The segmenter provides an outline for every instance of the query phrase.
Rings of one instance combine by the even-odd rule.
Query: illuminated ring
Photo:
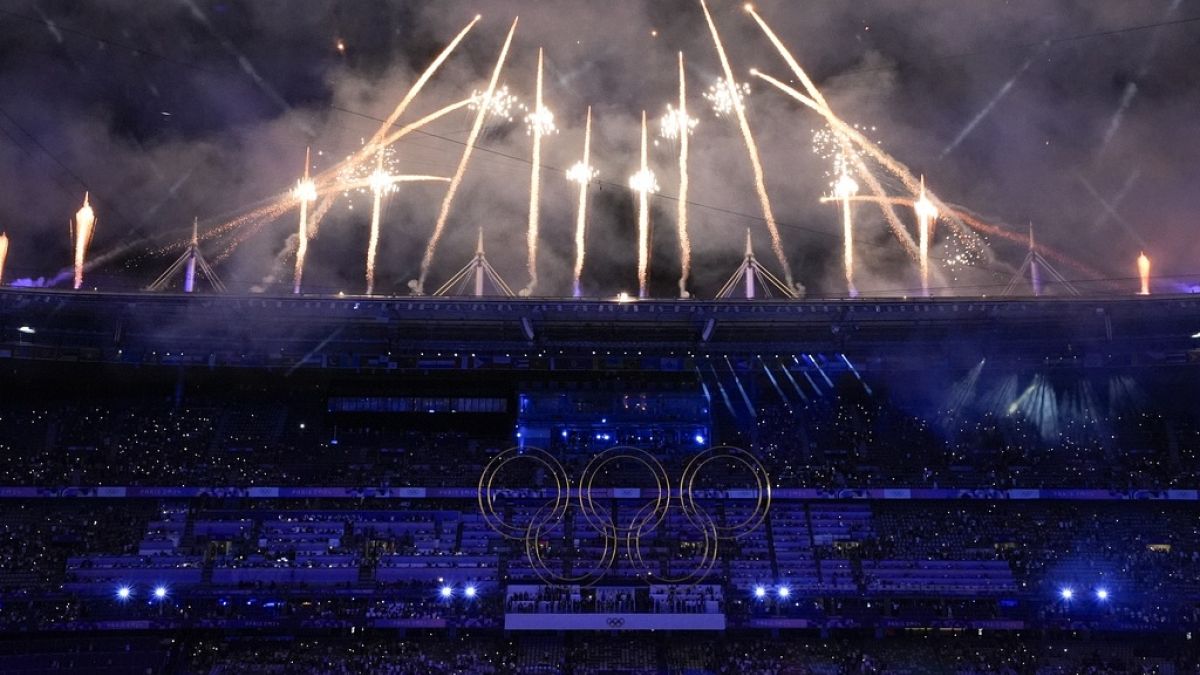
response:
[[[654,513],[644,514],[652,503],[646,503],[633,521],[640,525],[626,536],[626,543],[630,559],[635,568],[641,570],[652,580],[659,583],[695,585],[703,581],[714,567],[719,557],[719,537],[717,524],[705,510],[698,510],[695,515],[702,517],[705,526],[697,528],[703,532],[704,547],[700,563],[696,569],[682,577],[671,577],[669,573],[665,576],[652,571],[642,556],[640,542],[643,535],[654,530],[656,528],[643,529],[642,525],[647,524]],[[694,523],[689,515],[688,520]]]
[[[758,528],[764,521],[770,508],[771,498],[771,486],[769,476],[763,464],[751,453],[743,449],[731,446],[717,446],[704,451],[693,457],[685,467],[681,477],[680,486],[682,507],[685,514],[695,527],[703,529],[702,525],[693,520],[693,516],[705,512],[696,502],[693,492],[696,478],[708,463],[722,458],[732,460],[745,466],[755,478],[757,486],[755,507],[751,514],[739,523],[716,527],[718,535],[723,539],[736,539],[746,536]]]
[[[542,557],[538,544],[543,527],[553,520],[548,518],[539,519],[538,514],[547,507],[545,505],[537,511],[528,528],[525,539],[526,555],[535,574],[545,583],[552,585],[571,585],[592,586],[602,579],[609,571],[616,559],[618,546],[617,540],[601,534],[605,546],[598,565],[582,575],[572,576],[552,572]]]
[[[635,529],[643,529],[643,525],[636,525],[631,521],[630,525],[622,527],[613,519],[604,520],[597,516],[597,506],[592,498],[592,484],[599,471],[609,463],[623,459],[629,459],[640,463],[650,471],[656,481],[657,493],[652,503],[654,507],[654,522],[651,529],[661,523],[670,507],[670,478],[662,464],[649,452],[633,447],[619,446],[604,451],[594,456],[585,468],[580,478],[579,487],[579,500],[580,510],[591,527],[605,536],[615,539],[623,538]]]
[[[550,522],[559,520],[565,515],[569,501],[570,480],[565,470],[556,458],[543,450],[532,447],[521,448],[513,447],[500,453],[489,462],[480,477],[477,496],[481,514],[489,527],[504,537],[511,539],[525,539],[528,533],[535,525],[539,528]],[[556,492],[553,502],[554,506],[545,516],[543,522],[532,521],[524,527],[507,523],[495,512],[493,488],[493,482],[503,467],[509,463],[521,459],[527,459],[543,465],[554,477]],[[544,507],[534,513],[540,515]]]

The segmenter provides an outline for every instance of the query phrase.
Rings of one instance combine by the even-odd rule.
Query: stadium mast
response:
[[[223,292],[227,289],[203,255],[199,247],[198,226],[198,220],[194,220],[191,240],[186,250],[170,267],[151,284],[146,289],[150,291],[160,291],[165,290],[176,276],[183,271],[183,290],[187,293],[193,293],[195,289],[196,273],[198,269],[215,291]]]
[[[772,297],[777,294],[787,298],[794,298],[798,297],[796,292],[788,287],[786,283],[781,280],[764,267],[754,256],[750,231],[747,228],[745,257],[740,266],[721,288],[716,295],[717,299],[732,299],[736,297],[747,299],[755,299],[761,297]]]
[[[1000,295],[1009,297],[1024,281],[1027,273],[1029,278],[1033,296],[1040,297],[1043,293],[1042,271],[1046,271],[1056,283],[1062,285],[1068,293],[1074,296],[1079,296],[1080,292],[1039,253],[1036,247],[1033,224],[1029,224],[1029,247],[1027,255],[1019,268]]]
[[[474,297],[496,296],[513,297],[515,294],[487,260],[484,250],[482,227],[480,227],[476,252],[474,258],[434,292],[433,296],[445,296],[452,295],[461,296],[470,295]],[[488,288],[489,283],[493,290],[489,293]]]

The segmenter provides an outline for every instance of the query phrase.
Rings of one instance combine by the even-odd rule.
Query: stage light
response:
[[[762,586],[756,586],[753,591],[755,597],[760,599],[765,597],[766,593],[766,589]]]
[[[452,587],[446,585],[441,587],[440,592],[440,597],[447,599],[453,596],[453,591]]]
[[[1060,590],[1060,595],[1063,600],[1071,600],[1073,597],[1073,590],[1069,588],[1064,588]]]
[[[29,326],[23,325],[18,328],[17,331],[23,334],[32,335],[36,334],[36,330]]]
[[[117,597],[121,600],[126,600],[130,598],[131,594],[131,589],[127,586],[121,586],[117,591]]]
[[[464,591],[466,598],[474,598],[477,593],[476,587],[472,586],[467,586]]]
[[[788,598],[790,594],[790,589],[786,586],[782,586],[777,590],[779,598]]]
[[[153,592],[155,598],[160,600],[165,598],[167,594],[167,589],[163,586],[157,586]]]
[[[1102,601],[1106,601],[1109,597],[1109,593],[1107,589],[1103,588],[1096,589],[1096,596],[1098,600]]]
[[[705,435],[701,434],[697,434],[694,436],[694,440],[697,445],[704,445],[706,441]]]

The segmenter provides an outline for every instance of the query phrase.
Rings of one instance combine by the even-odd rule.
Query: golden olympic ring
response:
[[[754,455],[743,449],[731,446],[717,446],[704,451],[693,457],[685,467],[681,478],[680,493],[684,512],[690,519],[693,514],[703,511],[694,499],[694,487],[696,479],[706,464],[719,459],[728,459],[740,463],[748,469],[756,481],[756,501],[754,511],[742,521],[733,525],[717,526],[717,530],[722,539],[735,539],[743,537],[758,528],[765,519],[770,507],[771,497],[770,479],[764,466]],[[702,527],[693,521],[693,526]]]
[[[693,456],[685,466],[678,485],[680,506],[688,522],[703,534],[703,545],[699,565],[690,573],[680,576],[657,572],[642,556],[641,539],[656,530],[665,520],[673,501],[669,474],[658,459],[648,452],[635,447],[615,447],[595,455],[583,470],[578,489],[578,507],[586,522],[604,540],[604,549],[596,565],[581,575],[555,573],[544,559],[540,543],[543,533],[562,522],[569,510],[571,481],[561,463],[552,455],[536,447],[511,448],[500,453],[485,467],[478,485],[478,500],[483,518],[491,528],[506,538],[523,540],[527,557],[535,574],[545,583],[590,586],[598,582],[612,568],[622,544],[632,565],[652,581],[660,583],[695,584],[703,580],[719,560],[719,541],[743,537],[757,529],[765,520],[771,504],[771,485],[766,469],[759,460],[746,450],[730,446],[717,446]],[[697,478],[708,464],[723,459],[743,465],[755,479],[755,506],[750,515],[736,523],[722,525],[697,503],[695,492]],[[554,478],[555,497],[534,511],[527,524],[508,523],[496,512],[494,485],[497,476],[505,466],[522,458],[539,464]],[[624,460],[637,462],[650,472],[655,481],[655,497],[641,507],[627,525],[621,525],[593,499],[593,482],[607,465]]]
[[[522,459],[531,460],[544,466],[553,476],[556,488],[554,506],[545,517],[545,521],[539,525],[558,520],[565,515],[569,499],[570,480],[560,462],[552,455],[538,448],[520,448],[514,447],[500,453],[486,466],[480,478],[477,496],[482,516],[489,526],[504,537],[512,539],[525,539],[528,532],[533,528],[534,522],[522,527],[507,523],[495,513],[492,484],[500,470],[509,463]]]

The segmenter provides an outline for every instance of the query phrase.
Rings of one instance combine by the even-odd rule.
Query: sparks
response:
[[[730,84],[732,78],[728,79],[721,77],[711,86],[703,96],[708,101],[715,116],[720,117],[726,117],[744,105],[744,100],[751,94],[749,85],[745,83],[738,83]]]
[[[660,129],[659,134],[660,138],[670,141],[678,141],[687,136],[692,135],[698,124],[698,120],[689,116],[684,108],[675,108],[672,104],[668,104],[666,111],[660,119],[659,125]]]
[[[924,180],[922,176],[919,197],[914,204],[914,210],[918,219],[919,262],[923,297],[929,297],[929,253],[931,230],[934,221],[938,216],[938,208],[928,199],[924,185]]]
[[[849,297],[857,297],[857,291],[854,281],[854,255],[851,198],[859,192],[859,184],[847,173],[843,173],[835,185],[834,196],[840,201],[843,219],[843,247],[844,269]]]
[[[678,108],[673,110],[668,104],[668,111],[663,120],[664,132],[669,128],[668,121],[673,124],[675,135],[679,142],[678,172],[679,176],[679,192],[677,202],[677,226],[680,250],[681,273],[678,285],[681,299],[691,296],[687,288],[691,267],[691,244],[688,226],[689,171],[689,137],[698,123],[689,116],[687,110],[686,81],[683,51],[678,54],[679,84]]]
[[[638,195],[638,266],[639,298],[646,298],[648,294],[648,274],[650,239],[649,230],[650,226],[648,196],[660,190],[656,177],[648,167],[647,128],[646,114],[644,110],[642,114],[640,155],[640,170],[630,178],[629,185]]]
[[[529,282],[520,295],[529,296],[534,292],[538,283],[538,272],[537,265],[539,230],[540,200],[541,147],[544,135],[555,132],[553,114],[544,104],[543,90],[544,50],[539,48],[538,53],[535,98],[535,109],[526,119],[529,133],[532,137],[532,152],[530,190],[527,236],[527,267]]]
[[[575,241],[575,262],[573,272],[573,297],[581,297],[581,280],[586,252],[587,197],[589,184],[596,177],[597,173],[590,165],[591,119],[591,109],[589,105],[586,117],[583,156],[582,160],[574,165],[567,173],[568,179],[578,184],[579,188],[576,218]]]
[[[300,214],[297,238],[296,260],[294,274],[294,294],[300,294],[309,236],[310,237],[308,212],[309,204],[316,200],[318,195],[315,183],[310,177],[310,152],[306,150],[306,155],[304,177],[298,183],[293,192],[293,196],[299,204]]]
[[[97,220],[93,209],[90,204],[90,195],[85,192],[85,200],[82,206],[75,216],[75,245],[74,268],[74,281],[73,288],[77,290],[82,287],[85,262],[87,250],[93,238],[95,225]]]
[[[0,284],[2,284],[4,272],[5,263],[9,247],[9,239],[5,233],[0,232]]]
[[[497,89],[490,96],[484,91],[474,90],[471,96],[470,110],[475,111],[485,109],[490,117],[506,122],[513,122],[513,111],[521,105],[515,95],[511,94],[507,85],[503,85]]]
[[[1140,289],[1139,294],[1146,296],[1150,295],[1150,285],[1151,261],[1145,253],[1141,252],[1137,260],[1137,264],[1140,281]]]

